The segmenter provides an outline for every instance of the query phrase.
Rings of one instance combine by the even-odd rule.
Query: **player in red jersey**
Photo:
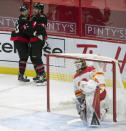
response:
[[[30,21],[30,32],[31,36],[30,37],[31,51],[30,55],[32,63],[34,64],[34,66],[36,73],[36,77],[32,79],[37,81],[35,82],[38,83],[44,83],[42,82],[46,81],[46,78],[45,73],[44,64],[42,60],[42,50],[45,45],[45,41],[47,38],[47,34],[46,30],[47,24],[47,18],[45,14],[43,13],[44,7],[45,6],[41,3],[35,3],[33,7],[33,15]]]
[[[17,21],[15,30],[12,32],[10,40],[11,39],[14,43],[14,45],[18,52],[19,58],[19,69],[18,80],[25,82],[29,82],[30,80],[25,77],[24,76],[25,71],[26,67],[27,59],[28,61],[29,51],[28,47],[29,41],[29,37],[26,32],[27,32],[27,29],[29,21],[29,11],[27,7],[25,6],[21,6],[20,9],[20,15],[18,21]]]

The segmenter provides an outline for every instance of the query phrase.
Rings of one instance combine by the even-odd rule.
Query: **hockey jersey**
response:
[[[17,40],[28,43],[29,39],[29,36],[27,35],[27,31],[29,20],[29,18],[27,18],[22,15],[20,15],[18,21],[17,21],[15,30],[11,33],[11,38],[9,39],[13,41]]]
[[[100,100],[104,99],[106,95],[105,85],[104,74],[103,72],[97,72],[97,71],[93,66],[89,66],[91,67],[88,67],[81,72],[81,74],[75,74],[73,82],[74,82],[74,89],[75,95],[77,98],[81,98],[82,95],[85,94],[86,91],[91,91],[94,87],[94,91],[98,85],[99,89],[100,87]],[[85,84],[86,84],[86,88],[82,85]]]
[[[45,40],[47,39],[47,34],[46,30],[47,24],[47,19],[46,15],[42,14],[44,15],[37,15],[32,17],[30,23],[30,30],[32,35],[31,36],[30,42],[31,40],[31,42],[36,41],[37,41],[39,37],[38,36],[42,35],[44,41]]]

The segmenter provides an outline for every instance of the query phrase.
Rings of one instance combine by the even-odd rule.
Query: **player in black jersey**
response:
[[[37,81],[35,82],[37,83],[43,83],[46,79],[44,65],[42,59],[42,50],[45,44],[45,40],[47,39],[46,26],[47,28],[47,19],[46,15],[43,14],[44,6],[43,4],[39,3],[35,3],[33,7],[33,15],[31,19],[30,29],[32,36],[31,34],[30,40],[31,48],[31,52],[30,54],[31,60],[34,65],[34,66],[36,73],[36,77],[32,79]]]
[[[21,6],[20,9],[20,14],[19,18],[17,22],[15,31],[13,31],[11,35],[11,39],[14,43],[14,45],[18,52],[19,58],[19,69],[18,80],[26,82],[27,82],[31,81],[25,77],[24,76],[26,65],[28,58],[29,55],[28,50],[29,37],[26,32],[27,30],[29,19],[29,12],[27,7],[25,6]]]

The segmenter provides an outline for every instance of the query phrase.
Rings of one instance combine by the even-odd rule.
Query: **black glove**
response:
[[[45,43],[43,47],[43,49],[45,49],[49,47],[49,45],[47,41],[45,41]]]

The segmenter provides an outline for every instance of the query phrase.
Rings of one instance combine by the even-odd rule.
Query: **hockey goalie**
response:
[[[73,79],[74,85],[74,90],[76,98],[75,100],[77,111],[80,116],[80,117],[84,123],[86,123],[89,125],[100,125],[100,122],[103,118],[105,114],[108,110],[108,106],[103,106],[103,109],[100,109],[100,107],[98,107],[98,103],[102,103],[102,101],[105,105],[106,92],[107,94],[105,87],[106,87],[104,77],[104,73],[102,72],[98,72],[96,68],[93,66],[87,66],[86,61],[82,59],[79,59],[75,61],[76,70],[76,74],[74,76],[74,81]],[[99,94],[98,92],[99,90]],[[102,111],[99,111],[100,110]]]

